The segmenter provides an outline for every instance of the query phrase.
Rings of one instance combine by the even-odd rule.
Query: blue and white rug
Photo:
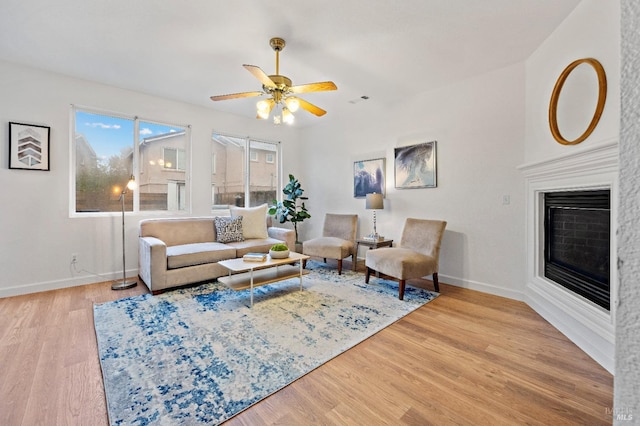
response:
[[[249,309],[249,291],[233,291],[216,282],[156,296],[143,295],[94,306],[94,319],[110,421],[112,425],[191,425],[220,423],[273,393],[396,321],[436,297],[437,293],[407,286],[403,302],[397,299],[398,283],[372,278],[369,284],[364,284],[364,275],[345,270],[340,277],[335,269],[310,260],[307,266],[312,272],[304,277],[304,291],[299,291],[299,279],[292,279],[254,289],[254,307]]]

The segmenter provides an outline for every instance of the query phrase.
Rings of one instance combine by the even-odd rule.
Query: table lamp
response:
[[[384,208],[383,195],[379,193],[371,193],[366,195],[366,210],[373,210],[373,232],[366,237],[367,239],[374,240],[379,240],[380,238],[376,228],[376,210]]]

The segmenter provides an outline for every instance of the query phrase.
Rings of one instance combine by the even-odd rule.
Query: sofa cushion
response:
[[[253,239],[245,240],[241,242],[232,242],[227,244],[227,245],[236,249],[236,257],[240,258],[245,254],[251,252],[268,253],[270,248],[275,244],[281,243],[283,241],[272,238],[267,238],[263,239]]]
[[[181,217],[177,218],[165,218],[145,219],[139,222],[139,237],[154,237],[160,239],[168,246],[196,243],[215,242],[215,228],[213,224],[213,217]]]
[[[240,216],[235,218],[223,217],[214,217],[214,223],[216,231],[216,241],[220,243],[224,243],[240,241],[244,240],[243,234],[242,217]]]
[[[212,263],[222,260],[231,259],[236,257],[236,249],[228,246],[224,244],[211,242],[212,243],[199,243],[179,245],[167,247],[166,251],[167,255],[167,269],[173,269],[201,264]]]
[[[242,217],[242,226],[244,239],[248,239],[257,238],[262,239],[268,237],[267,228],[267,211],[268,207],[266,203],[256,207],[243,208],[239,207],[230,207],[231,218]]]

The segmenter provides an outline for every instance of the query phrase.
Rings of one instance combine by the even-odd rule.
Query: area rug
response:
[[[249,291],[233,291],[216,282],[155,296],[143,295],[94,306],[94,319],[110,422],[114,425],[179,425],[216,424],[224,421],[287,385],[433,299],[438,294],[408,286],[402,302],[397,297],[398,283],[374,278],[366,285],[362,274],[345,270],[340,277],[336,270],[310,260],[306,266],[312,271],[304,277],[304,289],[300,292],[299,279],[291,279],[254,289],[254,308],[249,308]]]

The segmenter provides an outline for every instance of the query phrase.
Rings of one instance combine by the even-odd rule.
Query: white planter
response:
[[[276,251],[270,250],[269,253],[270,257],[274,259],[281,259],[289,257],[290,250],[282,251]]]

